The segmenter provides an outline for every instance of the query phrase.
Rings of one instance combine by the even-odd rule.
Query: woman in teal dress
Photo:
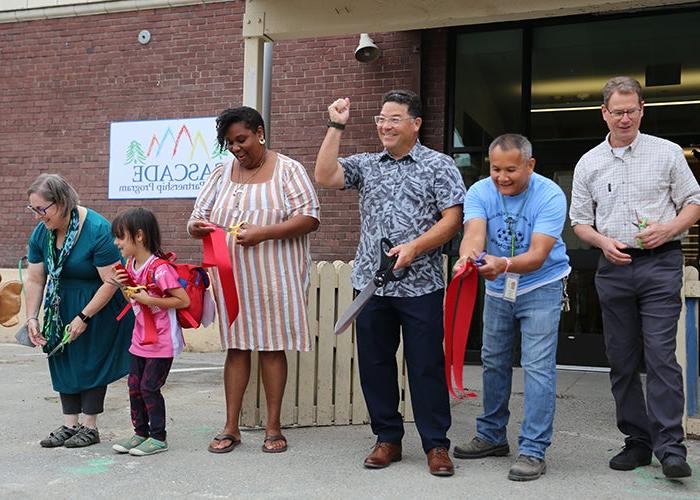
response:
[[[129,314],[119,322],[115,320],[125,303],[122,294],[115,294],[116,288],[104,282],[111,277],[114,265],[120,262],[120,255],[112,240],[110,223],[98,213],[79,205],[77,192],[60,175],[42,174],[28,187],[29,208],[40,222],[31,234],[28,245],[27,300],[27,323],[30,339],[48,354],[60,344],[65,334],[71,340],[48,359],[53,387],[60,395],[65,422],[39,443],[44,447],[82,447],[98,443],[97,415],[103,411],[107,385],[127,374],[129,363],[128,349],[133,327],[133,315]],[[43,328],[39,323],[39,312],[43,297]]]

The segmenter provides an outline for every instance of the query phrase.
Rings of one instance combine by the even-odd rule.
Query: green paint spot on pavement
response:
[[[633,487],[625,489],[628,494],[643,494],[644,496],[662,498],[673,498],[678,500],[693,499],[700,497],[700,482],[696,476],[680,480],[667,478],[664,476],[660,465],[647,467],[640,467],[634,470]],[[689,462],[692,468],[696,471],[697,467],[691,460]]]
[[[193,432],[197,434],[203,435],[207,435],[215,432],[215,428],[211,426],[206,425],[203,425],[193,428]]]
[[[116,462],[113,458],[97,458],[88,460],[84,466],[72,467],[67,468],[68,472],[79,475],[90,475],[101,474],[107,472],[110,466]]]

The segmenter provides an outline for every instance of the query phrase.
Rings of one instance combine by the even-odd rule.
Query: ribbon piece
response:
[[[445,300],[444,323],[445,373],[449,393],[456,399],[476,397],[475,392],[466,392],[463,383],[463,368],[465,352],[476,300],[478,277],[477,267],[474,262],[468,261],[462,269],[454,275],[447,288]],[[453,377],[459,394],[455,392],[453,385]]]
[[[144,338],[141,345],[152,345],[157,343],[157,331],[154,318],[150,307],[144,305],[140,305],[144,320]],[[135,294],[147,290],[147,286],[137,285],[127,272],[127,284],[123,285],[113,280],[109,281],[114,285],[120,287],[123,291],[128,300]],[[120,321],[133,306],[129,300],[115,320]],[[116,268],[126,272],[126,269],[119,263]]]
[[[227,231],[217,226],[216,229],[203,238],[203,250],[202,267],[206,268],[215,267],[217,268],[223,292],[229,327],[239,314],[239,306],[237,289],[233,269],[231,254],[226,239]]]

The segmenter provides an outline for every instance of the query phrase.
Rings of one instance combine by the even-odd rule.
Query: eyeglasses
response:
[[[47,214],[47,210],[54,205],[55,205],[55,202],[53,202],[48,205],[44,207],[35,207],[31,205],[27,205],[27,207],[26,208],[35,214],[41,216],[46,216]]]
[[[402,121],[407,120],[415,120],[415,117],[404,117],[406,118],[393,117],[389,118],[379,115],[373,117],[376,125],[381,126],[387,123],[391,124],[393,126],[398,126]]]
[[[641,110],[641,108],[635,108],[627,110],[611,110],[606,107],[607,110],[612,116],[615,120],[621,120],[625,114],[631,119],[636,118]]]

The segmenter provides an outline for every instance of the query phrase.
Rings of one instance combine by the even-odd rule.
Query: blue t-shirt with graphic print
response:
[[[556,238],[556,242],[542,266],[538,269],[520,276],[517,295],[521,295],[546,284],[561,279],[570,273],[569,261],[561,235],[565,221],[567,208],[565,196],[559,185],[545,177],[533,172],[527,190],[515,196],[502,196],[490,177],[477,182],[468,189],[464,204],[464,223],[471,219],[481,219],[487,221],[487,239],[486,250],[488,254],[497,256],[510,257],[514,243],[516,257],[529,249],[533,232]],[[504,274],[495,280],[486,282],[486,294],[502,297],[504,287]],[[511,222],[509,230],[508,218]]]

